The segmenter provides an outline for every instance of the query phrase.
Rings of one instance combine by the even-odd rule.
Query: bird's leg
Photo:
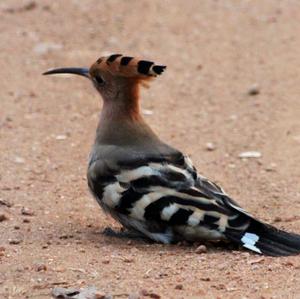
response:
[[[119,231],[113,230],[112,228],[108,227],[106,227],[103,231],[102,233],[106,236],[124,239],[131,239],[146,242],[148,243],[152,241],[140,233],[136,231],[132,230],[126,230],[122,229]]]

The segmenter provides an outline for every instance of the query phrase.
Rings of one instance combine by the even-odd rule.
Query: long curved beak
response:
[[[42,74],[44,75],[61,74],[73,74],[83,76],[89,78],[90,78],[89,71],[89,69],[87,68],[80,68],[74,67],[71,67],[67,68],[62,68],[52,69],[47,71]]]

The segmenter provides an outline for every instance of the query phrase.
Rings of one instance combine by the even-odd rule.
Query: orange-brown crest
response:
[[[131,78],[135,78],[139,80],[147,80],[157,76],[161,74],[164,70],[167,67],[162,65],[157,65],[151,61],[143,60],[128,56],[124,56],[120,54],[114,54],[109,56],[101,57],[92,65],[90,69],[90,73],[97,69],[108,72],[113,75],[118,76]]]

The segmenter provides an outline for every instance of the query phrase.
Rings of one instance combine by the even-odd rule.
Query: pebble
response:
[[[155,299],[160,299],[161,297],[161,296],[157,294],[152,292],[148,292],[147,290],[143,289],[144,290],[140,290],[142,291],[140,292],[142,296],[149,297]]]
[[[9,219],[5,214],[0,214],[0,222],[1,222],[5,221]]]
[[[65,135],[58,135],[54,138],[57,140],[64,140],[68,137]]]
[[[255,84],[249,88],[247,93],[249,94],[247,95],[253,96],[258,95],[260,92],[260,90],[257,84]]]
[[[12,208],[12,203],[11,203],[8,201],[0,198],[0,205],[3,205],[10,208],[11,206]]]
[[[205,245],[201,245],[199,246],[195,249],[195,253],[200,254],[208,252],[207,251],[207,247]]]
[[[211,142],[207,142],[205,146],[206,150],[209,151],[214,151],[216,148],[215,144]]]
[[[74,237],[74,235],[70,234],[63,234],[59,236],[59,239],[69,239]]]
[[[35,9],[37,6],[36,2],[35,1],[31,1],[29,2],[23,6],[17,7],[18,8],[9,7],[3,10],[9,13],[15,13],[19,12],[28,11]]]
[[[0,257],[4,256],[5,254],[5,247],[2,247],[1,245],[0,250]]]
[[[123,257],[123,262],[127,263],[131,263],[135,260],[132,258],[125,257],[124,259]]]
[[[47,271],[47,266],[44,264],[39,264],[35,266],[36,271],[39,272],[43,271]]]
[[[14,162],[18,164],[22,164],[25,163],[25,159],[21,157],[17,156],[14,158]]]
[[[47,54],[48,53],[55,50],[59,50],[63,48],[63,45],[61,44],[51,43],[47,42],[44,42],[36,44],[34,48],[33,49],[34,52],[39,55]]]
[[[8,239],[9,244],[13,245],[17,245],[21,243],[23,240],[20,238],[15,238],[11,239]]]
[[[29,216],[34,216],[35,215],[33,211],[27,208],[23,207],[22,206],[21,213],[22,215]]]
[[[242,152],[239,154],[239,158],[259,158],[263,155],[258,151],[245,151],[247,152]]]
[[[175,289],[180,290],[184,289],[183,288],[183,285],[181,284],[179,284],[175,286]]]
[[[265,169],[267,172],[271,172],[275,171],[277,166],[276,163],[271,163],[270,165],[265,168]]]
[[[238,119],[238,116],[235,114],[233,114],[229,116],[229,120],[234,121]]]
[[[252,265],[253,264],[257,264],[263,262],[265,260],[264,257],[258,257],[260,258],[255,258],[247,261],[248,264]]]
[[[139,294],[137,293],[131,293],[130,295],[129,293],[128,299],[140,299],[141,298]]]
[[[202,281],[206,281],[207,282],[212,280],[208,277],[203,277],[199,279]]]
[[[153,115],[153,111],[148,109],[142,109],[142,113],[145,115]]]
[[[276,216],[273,221],[273,222],[277,223],[275,222],[280,222],[284,220],[281,218],[282,217]]]

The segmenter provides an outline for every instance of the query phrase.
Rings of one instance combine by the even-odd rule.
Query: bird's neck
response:
[[[115,93],[111,94],[103,95],[103,107],[101,115],[101,119],[104,121],[116,121],[119,119],[125,120],[126,119],[139,120],[141,117],[140,113],[139,94],[139,87],[137,83],[129,81],[120,85]]]
[[[112,99],[104,99],[96,136],[96,143],[99,144],[131,145],[138,143],[153,142],[157,142],[158,138],[149,126],[145,122],[140,112],[139,95],[138,83],[137,84],[129,85],[119,91],[116,98]]]

